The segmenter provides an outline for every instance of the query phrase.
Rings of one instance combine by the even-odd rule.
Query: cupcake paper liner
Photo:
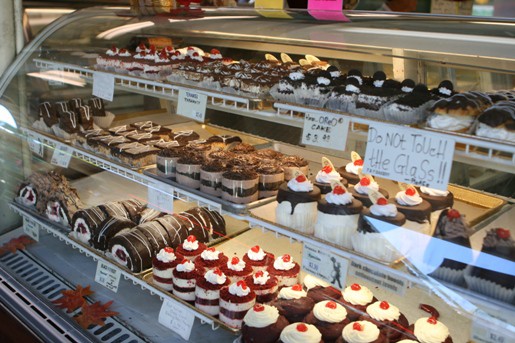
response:
[[[332,110],[344,112],[348,112],[349,104],[355,101],[355,97],[351,97],[347,96],[345,97],[341,96],[337,96],[333,97],[329,96],[325,104],[325,107]],[[352,107],[355,108],[355,106]]]
[[[409,111],[401,111],[395,103],[391,102],[383,106],[383,110],[384,114],[386,120],[401,124],[412,125],[420,123],[425,121],[428,115],[427,109],[429,106],[429,102],[417,108],[414,108]]]
[[[111,124],[113,121],[115,117],[115,116],[113,113],[106,111],[106,116],[102,117],[96,116],[93,117],[94,120],[94,124],[103,129],[107,129],[110,128]]]
[[[496,299],[509,303],[513,303],[515,300],[515,289],[508,289],[491,281],[479,278],[471,275],[472,270],[473,266],[468,266],[465,270],[464,277],[467,285],[469,289]]]
[[[457,270],[445,267],[439,267],[431,273],[429,275],[440,280],[454,284],[459,285],[464,285],[465,280],[464,279],[465,269]]]
[[[278,83],[271,88],[269,92],[270,94],[274,99],[274,100],[286,102],[295,103],[296,101],[295,94],[293,93],[288,94],[280,93],[278,90]]]

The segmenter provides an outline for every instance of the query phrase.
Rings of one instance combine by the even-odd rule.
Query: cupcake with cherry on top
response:
[[[275,257],[273,253],[266,252],[258,245],[254,245],[256,246],[251,247],[243,257],[243,261],[248,265],[251,266],[254,272],[261,270],[266,271],[270,265],[273,265]]]
[[[346,287],[342,293],[343,298],[341,304],[346,307],[348,314],[349,319],[353,321],[357,320],[361,315],[365,313],[367,307],[374,302],[377,301],[372,292],[366,287],[359,284],[355,283],[347,287]]]
[[[360,320],[370,321],[375,324],[390,342],[396,342],[401,339],[405,331],[409,325],[407,318],[402,314],[396,306],[392,305],[386,301],[377,301],[366,307],[366,313],[360,316]]]
[[[200,255],[196,257],[194,261],[198,268],[203,268],[209,270],[216,268],[220,268],[228,262],[228,257],[220,251],[215,249],[213,246],[204,250]]]
[[[285,287],[281,289],[276,300],[273,301],[269,304],[278,308],[280,314],[285,316],[290,323],[302,321],[307,314],[312,310],[315,304],[314,300],[308,297],[306,292],[305,292],[300,284],[296,284],[290,287]]]
[[[388,341],[384,335],[380,331],[378,327],[374,324],[370,322],[366,321],[357,321],[349,323],[345,326],[340,337],[334,342],[339,343],[387,343]]]
[[[335,169],[333,165],[330,160],[325,157],[322,157],[322,169],[316,174],[314,184],[316,186],[321,190],[321,194],[326,194],[332,191],[331,183],[334,181],[338,181],[346,186],[348,184],[347,180],[342,178],[338,172]]]
[[[302,323],[293,323],[284,328],[280,336],[279,343],[321,343],[323,342],[321,333],[319,331],[314,325]]]
[[[208,247],[203,243],[199,242],[194,235],[189,235],[183,243],[177,247],[176,252],[184,257],[184,258],[192,261],[204,251]]]
[[[285,317],[279,314],[279,311],[275,307],[263,304],[256,303],[246,314],[243,320],[242,333],[242,339],[243,343],[276,343],[278,340],[282,331],[289,323]]]
[[[215,268],[215,269],[207,271],[204,275],[199,277],[196,281],[195,296],[195,307],[213,316],[217,316],[219,313],[219,309],[220,289],[230,286],[230,281],[226,276],[219,268]]]
[[[193,305],[195,301],[195,297],[196,281],[200,276],[204,274],[204,270],[200,268],[197,268],[193,262],[185,259],[177,265],[173,272],[173,294],[179,298]]]
[[[404,214],[406,218],[406,222],[404,227],[413,231],[428,235],[431,234],[430,216],[431,212],[431,207],[430,203],[422,199],[413,185],[406,185],[400,182],[399,184],[401,191],[396,194],[395,201],[398,211]]]
[[[305,287],[303,288],[307,290],[307,296],[313,299],[316,303],[327,300],[331,300],[339,302],[342,297],[341,291],[333,287],[328,283],[320,279],[315,277],[308,273],[304,278],[303,282]]]
[[[385,190],[379,187],[379,185],[374,179],[371,175],[362,175],[361,170],[359,171],[360,177],[360,181],[355,185],[350,187],[349,190],[353,197],[362,202],[363,206],[368,207],[372,206],[373,202],[370,200],[369,195],[370,191],[376,191],[381,193],[384,198],[389,199],[389,193]]]
[[[228,278],[230,279],[231,283],[234,283],[241,280],[245,280],[248,276],[252,275],[253,271],[252,267],[239,258],[234,256],[224,265],[221,266],[221,269]]]
[[[306,316],[304,320],[306,323],[314,325],[321,333],[324,342],[333,342],[339,338],[344,327],[349,323],[349,319],[347,317],[347,309],[334,301],[325,300],[316,304],[311,312]]]
[[[346,179],[351,185],[357,184],[360,180],[359,173],[363,166],[364,161],[358,153],[352,150],[351,155],[351,161],[343,167],[340,167],[338,171],[342,177]]]
[[[152,259],[153,275],[153,283],[158,286],[170,292],[173,288],[173,271],[178,264],[184,259],[182,255],[175,253],[173,248],[169,247],[164,247],[166,248],[161,249],[157,255]]]
[[[443,343],[452,343],[453,341],[450,335],[449,329],[444,324],[439,321],[434,317],[424,317],[419,319],[413,324],[409,326],[408,331],[404,338],[410,339],[414,339],[420,342]]]
[[[259,303],[268,303],[272,301],[277,297],[278,289],[278,281],[276,277],[270,275],[267,271],[259,270],[251,276],[247,277],[245,281],[249,286],[256,294],[256,301]]]
[[[248,310],[254,306],[256,297],[255,293],[248,287],[244,281],[240,281],[232,284],[228,288],[223,288],[220,292],[220,311],[219,316],[220,320],[230,326],[238,329],[242,327],[243,320]]]
[[[288,253],[284,255],[280,256],[274,261],[273,265],[269,266],[267,271],[273,276],[277,278],[279,283],[279,287],[295,285],[298,281],[299,271],[300,273],[300,267],[298,263],[294,262],[292,258]]]

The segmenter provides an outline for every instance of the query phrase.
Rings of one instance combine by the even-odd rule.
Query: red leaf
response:
[[[15,238],[12,239],[0,247],[0,255],[2,255],[8,252],[14,253],[18,250],[24,250],[26,246],[35,243],[33,239],[26,235],[22,235],[22,236]]]
[[[114,301],[110,301],[102,305],[100,302],[96,302],[90,306],[87,302],[82,305],[82,313],[74,318],[77,322],[82,328],[87,329],[92,325],[104,326],[104,322],[107,317],[118,315],[118,312],[108,310],[108,309]]]
[[[59,308],[66,309],[68,313],[72,312],[82,306],[85,302],[85,297],[94,293],[90,289],[90,285],[83,289],[81,285],[77,285],[77,288],[74,290],[65,290],[61,291],[62,297],[53,301],[53,303],[59,307]]]

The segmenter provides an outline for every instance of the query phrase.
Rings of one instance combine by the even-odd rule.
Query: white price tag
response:
[[[409,282],[405,279],[395,275],[390,274],[387,269],[383,267],[379,268],[362,263],[353,261],[351,261],[350,264],[348,274],[367,281],[376,285],[381,288],[396,294],[403,296],[407,289]]]
[[[92,95],[93,95],[108,101],[113,101],[114,89],[115,82],[114,79],[114,75],[107,73],[97,72],[93,72],[93,86]]]
[[[348,260],[344,258],[329,252],[321,248],[305,243],[304,244],[302,262],[302,268],[309,273],[328,282],[333,286],[341,290],[345,287],[348,264]]]
[[[28,235],[29,237],[38,242],[39,240],[39,224],[33,221],[31,221],[24,217],[23,222],[23,229],[24,233]]]
[[[52,154],[51,164],[65,168],[67,168],[69,165],[72,155],[72,148],[69,146],[62,144],[58,143],[55,148],[53,155]]]
[[[177,114],[190,118],[196,121],[203,122],[205,121],[205,117],[207,101],[207,95],[184,89],[180,88],[178,96]]]
[[[185,306],[176,302],[165,298],[161,307],[158,320],[160,324],[161,324],[180,335],[184,339],[188,341],[190,336],[195,317],[192,311]]]
[[[174,189],[172,185],[153,183],[148,184],[148,206],[157,210],[168,213],[173,213]]]
[[[447,190],[454,152],[455,142],[449,137],[406,127],[380,123],[374,123],[369,125],[368,137],[363,169],[363,173],[401,182],[443,190]]]
[[[311,113],[306,113],[305,116],[302,137],[302,144],[311,145],[343,151],[345,150],[349,125],[349,119],[340,115],[328,113],[323,114]]]
[[[474,314],[470,335],[471,341],[481,343],[504,343],[515,342],[515,331],[512,325],[499,319],[493,317],[489,315],[481,310],[477,310]]]
[[[104,262],[99,260],[97,266],[95,277],[95,282],[99,283],[108,289],[116,293],[118,289],[119,285],[121,272],[109,264],[104,263]]]
[[[34,134],[29,132],[27,140],[28,140],[29,149],[37,155],[41,157],[45,156],[44,155],[44,146],[39,139]]]

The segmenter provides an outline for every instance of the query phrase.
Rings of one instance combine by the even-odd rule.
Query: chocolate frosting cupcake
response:
[[[321,196],[320,190],[315,186],[312,191],[308,192],[297,192],[291,191],[288,187],[287,183],[283,183],[279,188],[279,191],[277,195],[277,201],[280,203],[284,201],[289,201],[292,206],[292,215],[295,210],[296,205],[300,203],[312,202],[316,202]]]
[[[317,206],[318,211],[328,214],[339,215],[352,215],[361,213],[363,208],[363,204],[359,200],[353,199],[351,204],[347,205],[340,205],[336,204],[328,203],[326,199],[320,199]]]
[[[241,143],[237,144],[231,148],[230,149],[231,152],[238,154],[246,154],[254,152],[256,150],[255,147],[249,144],[245,143]]]
[[[373,233],[377,232],[369,223],[364,217],[368,217],[383,221],[396,226],[400,226],[404,225],[406,221],[406,217],[403,213],[399,212],[393,217],[382,216],[378,216],[371,213],[370,208],[364,208],[360,216],[358,223],[358,231],[365,232]]]

